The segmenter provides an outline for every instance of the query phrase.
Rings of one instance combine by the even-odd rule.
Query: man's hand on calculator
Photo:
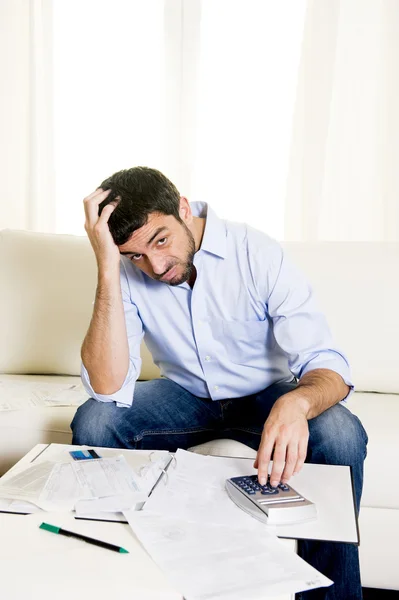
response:
[[[270,484],[275,488],[280,482],[287,483],[292,475],[300,471],[306,458],[309,434],[306,405],[299,402],[292,396],[285,394],[276,401],[265,423],[254,467],[258,469],[258,480],[261,485],[265,485],[268,477],[268,467],[273,454],[273,466],[270,478]]]

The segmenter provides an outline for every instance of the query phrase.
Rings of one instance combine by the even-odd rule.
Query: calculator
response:
[[[317,513],[315,504],[303,496],[288,484],[282,483],[275,487],[271,486],[270,479],[270,474],[266,484],[262,486],[258,481],[258,475],[246,475],[248,476],[233,477],[226,480],[226,490],[231,499],[242,509],[254,517],[270,525],[278,525],[298,523],[304,522],[316,519]]]

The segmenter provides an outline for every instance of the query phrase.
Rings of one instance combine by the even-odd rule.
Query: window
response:
[[[268,0],[115,0],[58,0],[54,5],[54,80],[57,232],[84,234],[83,198],[113,172],[136,165],[145,165],[161,169],[190,200],[204,200],[210,202],[219,216],[248,223],[282,239],[285,195],[293,112],[305,14],[306,0],[279,3]]]

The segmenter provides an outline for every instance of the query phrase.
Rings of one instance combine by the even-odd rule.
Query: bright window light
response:
[[[272,0],[203,0],[201,12],[200,77],[197,114],[196,159],[193,166],[194,170],[192,188],[195,199],[209,201],[221,217],[245,222],[283,240],[284,209],[294,107],[305,16],[306,0],[279,2]]]
[[[84,214],[82,200],[113,172],[136,165],[161,166],[161,123],[164,91],[163,40],[163,18],[164,2],[159,0],[58,0],[54,4],[54,80],[56,176],[56,229],[58,233],[84,234]]]
[[[57,232],[84,234],[83,198],[115,171],[137,165],[147,165],[164,171],[190,200],[205,200],[212,204],[219,216],[246,222],[278,238],[283,239],[284,207],[296,89],[305,16],[306,0],[289,0],[283,3],[267,0],[201,0],[200,7],[201,19],[196,17],[189,0],[174,3],[167,0],[57,0],[54,4],[54,78]],[[199,51],[192,52],[192,32],[199,35]],[[191,115],[189,121],[179,115]],[[195,95],[186,92],[195,88]]]

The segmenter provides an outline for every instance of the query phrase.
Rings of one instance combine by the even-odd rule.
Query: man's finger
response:
[[[115,209],[117,205],[115,203],[111,202],[110,204],[106,205],[103,209],[99,218],[98,221],[99,224],[107,223],[112,213]]]
[[[274,450],[273,465],[270,477],[270,482],[273,487],[275,487],[279,484],[281,480],[281,476],[286,462],[287,448],[287,443],[284,439],[280,439],[277,443]]]
[[[112,191],[110,190],[103,191],[97,190],[91,194],[83,200],[86,219],[87,223],[92,227],[98,220],[98,207],[101,202],[106,199],[109,194]]]
[[[301,470],[306,459],[308,446],[308,436],[306,436],[306,437],[299,440],[297,461],[295,466],[293,474],[297,473]]]
[[[281,483],[287,483],[293,474],[297,463],[299,451],[299,445],[298,441],[294,440],[289,443],[287,448],[286,461],[284,469],[281,478]]]
[[[258,468],[258,480],[261,485],[265,485],[267,481],[269,465],[274,444],[274,437],[268,436],[267,438],[262,435],[261,443],[259,447],[257,456],[256,460]]]
[[[85,200],[89,200],[100,194],[104,194],[111,191],[110,189],[106,190],[105,190],[102,188],[96,188],[96,190],[95,190],[85,198]]]

